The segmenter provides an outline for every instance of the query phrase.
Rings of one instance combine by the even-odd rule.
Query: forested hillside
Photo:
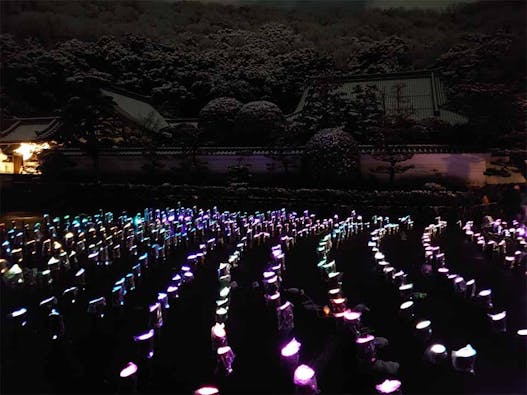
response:
[[[2,110],[5,115],[46,115],[59,112],[71,97],[79,95],[88,83],[109,84],[151,97],[157,107],[167,116],[196,116],[206,103],[217,97],[232,97],[243,103],[258,100],[275,102],[285,114],[294,110],[308,76],[389,72],[435,68],[440,70],[451,88],[452,105],[472,118],[489,117],[491,111],[503,114],[498,127],[507,132],[514,131],[523,125],[519,118],[525,108],[525,2],[484,2],[453,7],[445,11],[391,9],[387,10],[348,8],[329,5],[323,9],[267,8],[260,6],[234,6],[194,2],[93,2],[1,1],[1,70]]]

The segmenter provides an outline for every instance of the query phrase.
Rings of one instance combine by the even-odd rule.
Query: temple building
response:
[[[56,117],[43,117],[41,118],[20,118],[6,119],[1,121],[0,142],[0,174],[39,174],[38,164],[39,165],[37,154],[43,150],[49,148],[53,143],[53,137],[61,125],[60,119]]]
[[[463,124],[469,122],[467,118],[446,108],[447,102],[446,88],[436,72],[432,71],[416,71],[416,72],[362,75],[347,77],[316,79],[312,80],[310,84],[304,91],[293,115],[301,112],[317,86],[326,86],[335,93],[342,93],[346,99],[354,100],[359,89],[373,88],[386,115],[392,115],[399,111],[403,105],[408,112],[409,117],[415,120],[421,120],[434,118],[452,125]]]

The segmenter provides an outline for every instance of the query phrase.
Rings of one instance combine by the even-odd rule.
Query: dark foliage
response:
[[[231,142],[233,136],[236,116],[242,107],[242,103],[233,98],[223,97],[212,100],[203,107],[199,114],[199,126],[204,134],[204,138],[221,144]]]
[[[303,163],[306,173],[312,177],[315,184],[322,185],[332,185],[336,184],[345,185],[351,183],[358,174],[360,170],[360,156],[358,146],[354,139],[348,134],[340,129],[325,129],[315,134],[308,142],[305,146],[304,152]]]
[[[464,145],[485,142],[490,146],[521,141],[525,131],[525,111],[521,109],[525,99],[525,3],[516,1],[482,2],[451,8],[443,12],[415,10],[325,6],[323,10],[290,10],[286,8],[240,7],[194,2],[2,1],[0,38],[2,116],[17,115],[27,116],[60,113],[73,97],[80,97],[87,81],[113,85],[150,97],[158,109],[169,117],[196,117],[205,105],[215,98],[231,97],[242,103],[268,101],[274,103],[286,114],[294,111],[309,77],[355,73],[407,71],[417,69],[436,68],[444,75],[450,91],[452,109],[468,116],[471,122],[456,143]],[[318,96],[320,100],[309,103],[308,114],[287,126],[291,143],[302,144],[317,130],[328,127],[343,127],[361,143],[372,114],[366,99],[362,108],[339,107],[339,98]],[[413,131],[414,142],[436,142],[437,132],[431,138],[429,134]],[[440,140],[450,133],[460,137],[461,133],[441,132]],[[328,114],[321,111],[329,104]]]

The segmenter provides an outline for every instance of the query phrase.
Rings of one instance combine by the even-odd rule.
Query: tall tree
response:
[[[105,123],[101,122],[104,118],[112,109],[112,99],[102,94],[97,83],[85,78],[82,82],[76,84],[75,90],[82,94],[78,96],[71,96],[61,113],[63,125],[59,134],[59,139],[74,146],[78,146],[92,158],[95,179],[99,179],[100,173],[99,152],[101,148],[101,138],[105,133]]]
[[[404,146],[406,143],[405,138],[406,132],[416,124],[412,117],[414,110],[408,100],[403,94],[404,84],[399,84],[393,87],[392,92],[395,104],[393,108],[388,108],[388,97],[384,91],[382,95],[382,102],[384,114],[381,119],[380,125],[375,129],[372,135],[373,150],[372,157],[376,160],[387,163],[377,167],[374,172],[388,175],[390,183],[393,186],[395,182],[395,175],[404,173],[415,166],[411,165],[403,165],[402,163],[412,158],[413,154],[407,151]]]

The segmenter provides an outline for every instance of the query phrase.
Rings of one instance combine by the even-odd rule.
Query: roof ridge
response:
[[[404,71],[400,72],[384,73],[362,74],[352,74],[348,75],[332,76],[310,77],[309,80],[312,81],[333,81],[337,82],[357,80],[384,80],[395,79],[396,77],[400,77],[425,76],[430,77],[433,73],[437,73],[439,71],[436,69],[422,69],[424,70]]]
[[[127,96],[131,98],[145,102],[151,105],[154,105],[151,101],[151,96],[148,96],[142,95],[138,93],[129,91],[125,89],[120,88],[113,86],[107,86],[105,87],[101,87],[100,89],[123,95],[123,96]]]

